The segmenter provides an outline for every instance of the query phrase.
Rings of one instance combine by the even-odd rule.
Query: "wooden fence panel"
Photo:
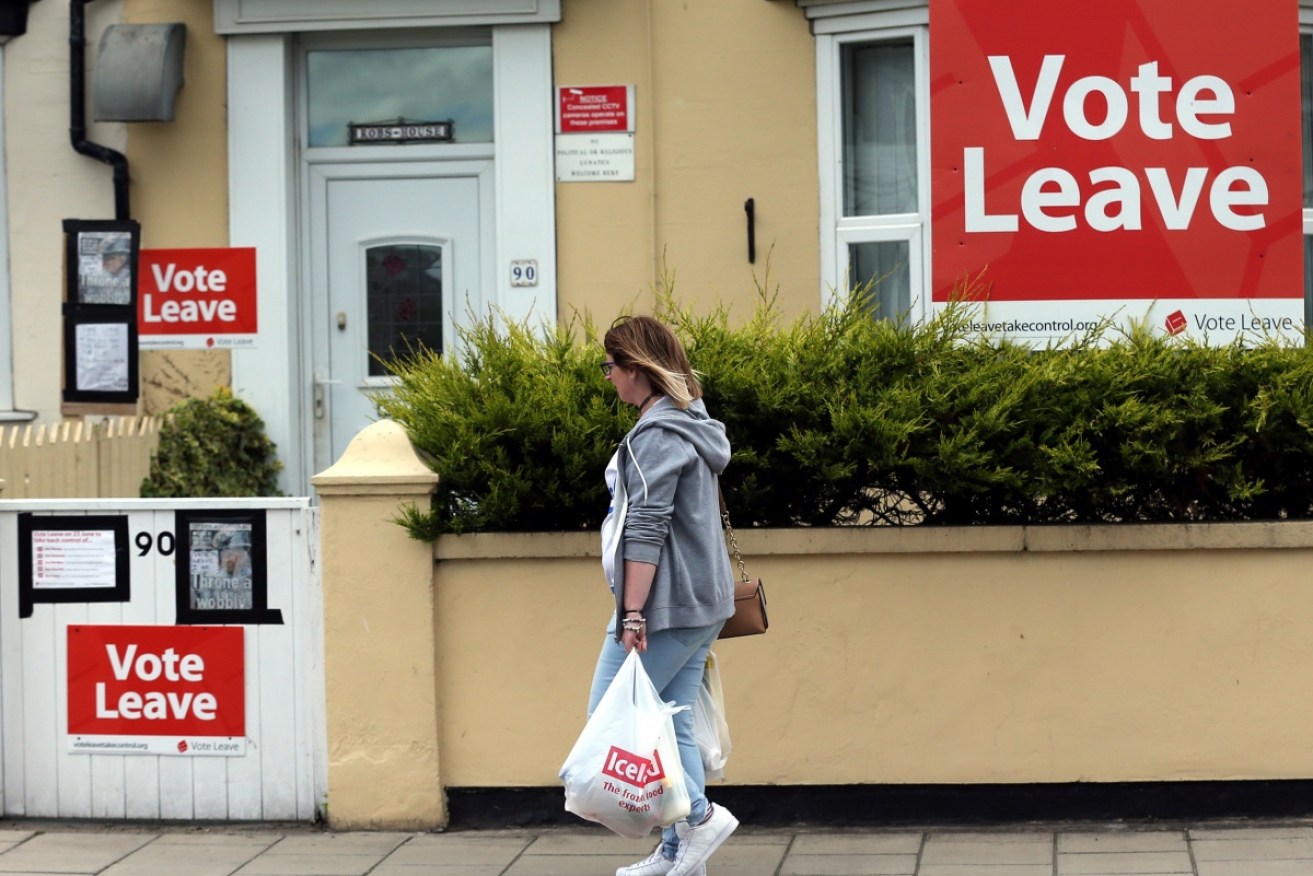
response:
[[[315,563],[316,513],[305,498],[255,499],[42,500],[0,503],[0,603],[20,606],[19,552],[33,549],[19,540],[19,522],[24,515],[65,518],[64,523],[84,515],[124,517],[130,542],[129,591],[122,602],[37,602],[25,618],[17,610],[0,614],[0,816],[38,818],[252,821],[312,821],[322,816],[326,797],[326,756],[321,589]],[[178,618],[177,546],[188,536],[177,519],[179,512],[202,513],[209,511],[245,511],[265,521],[266,605],[280,613],[278,621],[220,620],[221,625],[243,627],[245,752],[233,756],[204,755],[182,748],[165,752],[80,750],[71,744],[69,710],[70,673],[68,643],[72,627],[158,626],[187,641],[186,628],[205,628]],[[123,742],[156,735],[126,731]]]
[[[118,417],[96,424],[75,420],[39,425],[0,426],[0,480],[4,481],[2,497],[6,499],[46,498],[134,498],[139,496],[141,483],[149,473],[151,455],[158,449],[160,420],[155,417]]]

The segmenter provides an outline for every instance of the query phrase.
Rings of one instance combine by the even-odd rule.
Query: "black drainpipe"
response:
[[[86,137],[85,5],[95,0],[70,0],[70,49],[71,63],[70,72],[71,118],[70,133],[72,145],[77,152],[112,166],[115,203],[115,218],[119,220],[130,219],[128,162],[126,156],[115,150],[89,141]]]

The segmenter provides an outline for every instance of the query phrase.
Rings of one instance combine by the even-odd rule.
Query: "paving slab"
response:
[[[641,858],[616,858],[604,856],[581,856],[559,855],[557,856],[523,857],[519,859],[503,872],[502,876],[582,876],[594,874],[609,876],[618,868]]]
[[[1198,866],[1198,876],[1308,876],[1313,873],[1313,859],[1304,861],[1261,861],[1257,862],[1241,861],[1215,862],[1200,862]]]
[[[607,833],[593,832],[584,833],[561,831],[543,832],[530,846],[526,853],[536,856],[545,855],[565,855],[570,856],[602,854],[619,854],[623,856],[634,856],[634,860],[641,859],[653,850],[661,840],[656,833],[641,839],[630,839]]]
[[[1252,826],[1213,828],[1189,828],[1188,833],[1192,840],[1255,840],[1313,838],[1313,826],[1266,826],[1256,824]]]
[[[1313,859],[1313,837],[1265,838],[1218,840],[1197,840],[1192,843],[1196,859],[1212,861],[1304,859]]]
[[[206,831],[189,833],[162,833],[151,843],[151,847],[164,846],[220,846],[266,849],[283,840],[284,836],[276,832],[266,831],[259,833],[236,832],[230,833]]]
[[[1133,874],[1137,876],[1141,874],[1193,874],[1194,869],[1188,852],[1183,850],[1178,852],[1123,852],[1088,854],[1059,854],[1057,864],[1057,876],[1103,876],[1107,874]]]
[[[927,841],[942,842],[998,842],[1052,844],[1054,835],[1052,831],[1029,830],[1025,831],[952,831],[939,830],[928,832]]]
[[[830,833],[801,834],[794,841],[789,850],[790,855],[831,854],[871,854],[918,855],[924,838],[921,833],[895,833],[835,832]]]
[[[267,854],[277,856],[285,855],[324,854],[373,855],[384,856],[414,836],[410,833],[388,832],[349,832],[286,836],[272,846]]]
[[[1026,865],[1044,865],[1051,868],[1053,860],[1052,836],[1048,837],[1046,842],[1037,842],[1027,838],[1020,841],[1006,836],[993,840],[968,840],[945,841],[936,836],[929,839],[925,844],[921,858],[923,865],[957,864]]]
[[[833,854],[829,855],[790,855],[784,862],[779,871],[780,876],[915,876],[917,860],[915,855],[861,855]],[[708,865],[709,874],[713,869],[720,876],[720,856],[718,852]]]
[[[923,865],[917,872],[917,876],[1053,876],[1052,865],[1012,865],[1008,866],[959,864],[943,864],[941,865]]]
[[[717,850],[712,859],[716,876],[721,876],[728,872],[742,872],[756,874],[774,874],[784,859],[788,846],[782,843],[762,842],[753,842],[749,837],[741,840],[736,836]]]
[[[201,876],[229,876],[260,854],[270,843],[266,842],[257,844],[246,843],[222,844],[164,844],[152,843],[132,853],[102,872],[97,876]]]
[[[322,854],[280,854],[265,853],[234,872],[235,876],[364,876],[380,863],[380,856],[369,854],[328,853]]]
[[[1187,840],[1184,831],[1131,831],[1127,832],[1063,832],[1058,835],[1058,853],[1148,852],[1160,852],[1183,851],[1187,849]]]
[[[109,833],[51,832],[39,834],[0,854],[0,873],[31,872],[50,874],[96,874],[157,838],[155,833]]]
[[[462,836],[436,839],[422,837],[410,840],[392,851],[384,860],[383,864],[389,867],[488,866],[507,866],[525,851],[534,840],[530,837],[515,837],[499,838]]]

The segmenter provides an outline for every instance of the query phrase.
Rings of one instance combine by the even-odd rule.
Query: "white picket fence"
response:
[[[203,500],[137,500],[0,500],[0,687],[0,784],[4,816],[67,818],[249,821],[314,820],[323,810],[327,777],[323,679],[322,599],[313,552],[318,546],[317,511],[306,499]],[[69,742],[68,627],[80,625],[176,626],[175,560],[175,512],[262,510],[266,529],[268,607],[282,612],[282,624],[243,624],[246,749],[242,756],[172,756],[160,754],[71,753]],[[126,516],[129,536],[130,601],[34,603],[29,617],[19,617],[19,522],[21,516]]]

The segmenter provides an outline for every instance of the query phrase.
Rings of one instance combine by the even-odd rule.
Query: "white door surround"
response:
[[[300,230],[307,227],[300,177],[295,39],[285,34],[253,34],[228,37],[229,245],[256,247],[260,334],[256,348],[233,351],[233,391],[260,414],[284,464],[281,488],[291,495],[307,494],[315,466],[313,412],[314,391],[312,311],[308,286],[310,271]],[[492,26],[494,105],[493,221],[489,275],[481,277],[483,308],[495,307],[513,318],[554,323],[556,316],[556,281],[552,79],[550,25]],[[510,262],[528,259],[538,262],[538,286],[511,286]]]

